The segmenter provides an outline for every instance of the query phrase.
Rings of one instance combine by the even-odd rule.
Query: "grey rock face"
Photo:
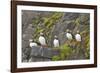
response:
[[[29,61],[29,62],[42,61],[51,61],[51,60],[54,55],[59,55],[60,51],[59,53],[59,50],[54,50],[50,48],[36,47],[35,46],[29,49],[28,47],[25,51],[22,52],[24,52],[23,57],[23,62]]]
[[[38,56],[48,58],[52,58],[52,56],[57,55],[59,55],[59,52],[56,50],[54,50],[50,48],[37,47],[32,47],[31,51],[30,56]]]

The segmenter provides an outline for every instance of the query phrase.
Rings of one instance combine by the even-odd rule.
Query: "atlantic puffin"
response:
[[[30,39],[29,41],[29,45],[32,49],[33,46],[38,46],[36,42],[33,41],[35,40]]]
[[[54,47],[59,47],[60,44],[59,43],[58,37],[55,35],[54,38],[54,42],[53,40]]]
[[[39,39],[38,39],[40,44],[42,45],[40,46],[46,46],[47,44],[46,45],[46,40],[43,33],[40,33]]]
[[[75,36],[75,40],[77,41],[76,44],[78,46],[76,46],[78,50],[76,50],[76,53],[79,53],[81,48],[82,51],[81,47],[82,43],[81,45],[82,38],[79,31],[78,30]]]
[[[78,30],[77,33],[75,36],[75,38],[77,42],[81,42],[82,40],[82,38]]]
[[[68,28],[66,31],[66,36],[68,40],[72,40],[73,38],[73,37],[70,30]]]

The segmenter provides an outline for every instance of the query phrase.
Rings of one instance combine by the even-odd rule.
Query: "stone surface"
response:
[[[28,48],[24,51],[23,58],[23,62],[27,61],[26,60],[31,62],[34,61],[50,61],[51,60],[53,56],[58,55],[60,54],[59,50],[54,50],[50,48],[46,48],[38,47],[31,47],[33,48]]]

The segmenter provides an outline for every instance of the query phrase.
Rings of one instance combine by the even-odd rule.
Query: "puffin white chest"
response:
[[[77,34],[76,33],[75,38],[77,41],[81,41],[81,37],[80,34]]]
[[[66,37],[70,40],[72,40],[72,34],[70,33],[66,33]]]
[[[30,47],[37,46],[37,43],[33,42],[31,44],[30,42]]]
[[[46,41],[44,37],[42,36],[40,36],[39,39],[40,44],[42,45],[46,45]]]
[[[55,39],[54,38],[53,45],[54,43],[54,47],[59,47],[59,40]]]

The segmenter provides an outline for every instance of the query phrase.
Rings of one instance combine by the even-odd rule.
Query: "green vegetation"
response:
[[[52,61],[59,61],[60,59],[60,57],[58,56],[53,56],[52,59]]]
[[[61,45],[58,50],[60,50],[60,54],[57,56],[53,56],[52,59],[53,61],[64,60],[68,58],[72,53],[72,48],[70,48],[66,43],[62,45]]]
[[[68,57],[72,52],[72,48],[70,47],[66,44],[60,46],[60,50],[61,54],[60,55],[62,59]]]

